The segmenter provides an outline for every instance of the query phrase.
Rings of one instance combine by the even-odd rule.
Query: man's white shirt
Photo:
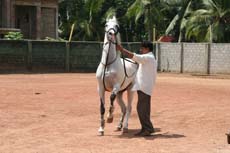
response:
[[[153,89],[155,85],[156,76],[157,72],[157,62],[155,58],[153,53],[151,52],[144,54],[138,54],[134,53],[132,60],[137,61],[135,62],[139,63],[139,66],[135,80],[135,83],[132,89],[134,91],[140,90],[146,94],[151,96],[153,92]]]

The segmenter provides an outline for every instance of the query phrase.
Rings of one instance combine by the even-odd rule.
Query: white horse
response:
[[[98,90],[100,98],[100,104],[101,124],[99,130],[100,135],[104,135],[104,130],[105,122],[104,118],[105,108],[105,91],[111,92],[110,101],[110,107],[109,112],[107,116],[107,122],[110,123],[113,121],[113,116],[114,106],[113,104],[116,97],[118,103],[121,108],[121,115],[119,123],[117,127],[119,131],[123,128],[123,132],[128,132],[128,120],[131,112],[132,106],[131,106],[133,98],[133,91],[131,91],[134,81],[138,66],[137,64],[130,60],[120,58],[120,52],[116,50],[116,44],[120,44],[119,26],[117,21],[115,17],[111,19],[106,19],[107,22],[105,26],[105,33],[104,42],[101,60],[96,72],[96,76],[98,83]],[[127,89],[127,98],[128,104],[126,106],[122,98],[123,92]],[[124,125],[122,124],[124,120]]]

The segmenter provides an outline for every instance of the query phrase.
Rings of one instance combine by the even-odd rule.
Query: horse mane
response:
[[[117,37],[117,44],[121,45],[119,44],[121,44],[121,39],[119,31],[116,37]]]

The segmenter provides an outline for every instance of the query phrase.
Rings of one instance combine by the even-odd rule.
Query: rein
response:
[[[117,45],[117,36],[116,38],[115,36],[115,41],[116,42],[114,42],[110,40],[103,45],[106,46],[109,42],[109,46],[106,59],[106,64],[105,62],[105,64],[101,62],[102,65],[107,66],[115,62],[117,58],[117,54],[116,52],[116,56],[114,60],[113,60],[109,63],[107,63],[108,62],[109,52],[111,44],[111,43],[115,45]],[[118,30],[117,32],[114,28],[111,28],[107,30],[106,33],[108,34],[110,30],[113,30],[115,35],[116,36],[118,34]],[[104,52],[104,47],[103,50]]]
[[[111,42],[112,41],[108,42],[105,43],[105,46],[109,43],[109,46],[106,58],[106,63],[104,64],[101,62],[102,65],[104,65],[103,80],[103,85],[105,90],[108,91],[110,91],[106,88],[105,81],[105,74],[107,66],[110,65],[116,61],[117,57],[117,54],[114,60],[111,60],[113,61],[108,64],[108,60],[110,47],[111,46]]]
[[[107,66],[108,66],[115,62],[118,56],[117,52],[116,55],[115,59],[114,59],[109,63],[108,64],[109,52],[111,44],[117,45],[117,37],[115,37],[116,41],[114,42],[110,40],[104,44],[104,47],[108,44],[109,44],[108,52],[107,53],[106,58],[106,62],[105,64],[101,62],[102,65],[104,65],[103,80],[103,85],[105,90],[108,91],[110,91],[106,88],[105,81],[105,75]],[[122,87],[127,77],[128,78],[129,78],[135,75],[136,71],[132,74],[129,76],[127,73],[126,67],[125,64],[125,60],[132,63],[137,65],[137,69],[139,65],[137,63],[130,60],[124,58],[122,54],[123,64],[123,65],[125,76],[120,87]],[[115,32],[115,36],[116,36],[118,32],[117,30],[116,32],[114,28],[111,28],[107,31],[105,32],[107,33],[111,30],[112,30]],[[104,52],[104,48],[103,49]]]
[[[134,62],[123,57],[123,55],[122,53],[123,65],[125,73],[125,76],[128,78],[132,77],[136,72],[136,70],[133,74],[132,73],[129,77],[126,70],[125,61],[127,61],[138,66],[137,67],[138,69],[139,65],[137,62]]]
[[[106,63],[105,64],[101,62],[102,65],[106,66],[110,65],[115,62],[117,58],[117,53],[116,56],[109,64],[108,62],[109,52],[112,41],[108,42],[106,42],[104,46],[107,46],[105,45],[109,44],[108,53],[107,51],[106,59]],[[104,49],[103,47],[103,52],[105,52]],[[117,43],[116,42],[116,44],[117,44]]]

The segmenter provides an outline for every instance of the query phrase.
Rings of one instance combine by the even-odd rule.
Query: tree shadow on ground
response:
[[[133,135],[138,132],[139,132],[140,129],[129,129],[129,132],[127,133],[123,133],[120,135],[115,137],[127,139],[140,138],[145,138],[147,140],[162,139],[180,138],[186,137],[184,136],[186,135],[172,133],[168,132],[164,132],[162,133],[160,128],[155,128],[155,133],[154,133],[149,136],[142,137]]]

